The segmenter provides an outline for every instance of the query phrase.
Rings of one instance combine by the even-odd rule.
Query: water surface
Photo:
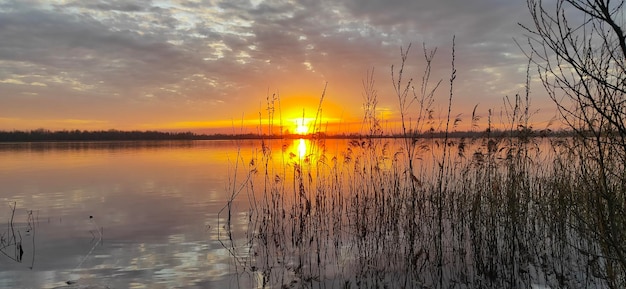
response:
[[[15,204],[14,228],[21,239],[24,252],[21,262],[16,262],[5,256],[0,256],[0,288],[52,288],[66,286],[68,281],[83,285],[108,286],[112,288],[195,288],[223,287],[237,277],[229,275],[230,257],[218,240],[218,213],[225,205],[230,195],[229,188],[236,159],[249,159],[259,145],[253,141],[161,141],[151,142],[14,143],[0,144],[0,215],[5,233],[12,213],[11,207]],[[235,211],[244,208],[246,204],[235,204]],[[11,254],[15,248],[4,248]]]
[[[355,266],[372,252],[358,246],[360,239],[353,243],[356,225],[362,217],[371,215],[357,213],[382,197],[390,204],[380,207],[386,211],[404,206],[400,193],[396,198],[389,194],[403,192],[411,177],[421,193],[437,181],[444,146],[442,140],[432,139],[416,144],[406,140],[327,140],[322,142],[295,140],[248,141],[162,141],[140,142],[0,143],[0,236],[6,245],[9,236],[17,236],[24,253],[18,261],[10,259],[20,255],[15,242],[4,248],[0,257],[0,288],[255,288],[273,268],[291,266],[282,262],[307,255],[295,250],[269,250],[263,256],[263,242],[274,237],[259,235],[265,221],[279,222],[274,229],[294,224],[292,231],[278,231],[277,239],[310,223],[311,240],[319,236],[320,244],[293,247],[300,250],[335,248],[340,257],[324,256],[330,261],[321,268],[304,268],[310,271],[328,271],[308,280],[320,287],[341,288],[349,283],[358,286],[353,276],[369,267]],[[468,179],[470,184],[479,180],[485,171],[500,177],[507,175],[498,171],[508,168],[509,152],[516,147],[479,139],[465,145],[462,140],[451,140],[445,165],[451,191],[455,183]],[[552,157],[547,140],[526,148],[532,152],[530,174],[537,174],[549,169]],[[306,220],[284,213],[294,209],[299,213],[312,203],[319,212],[338,212],[337,218],[312,214]],[[465,199],[473,199],[474,189],[465,194],[445,196],[450,206],[460,206],[460,215],[468,209]],[[502,245],[502,240],[488,237],[495,232],[486,222],[476,244],[481,254],[484,239]],[[446,269],[451,272],[471,272],[473,262],[470,257]],[[426,224],[432,214],[427,208],[414,212],[412,224]],[[331,239],[322,232],[330,232],[330,223],[339,225],[339,239],[333,244],[322,243]],[[280,273],[270,286],[292,285],[292,276]],[[403,220],[381,218],[370,221],[361,221],[364,228],[374,228],[378,221],[396,224]],[[460,238],[441,241],[465,249],[468,237],[462,233]],[[498,197],[503,194],[497,185],[483,188]],[[422,254],[426,268],[435,268],[427,254]],[[428,207],[430,196],[424,194],[418,205]],[[386,237],[376,246],[376,250],[386,247]],[[465,215],[451,221],[464,225]],[[383,194],[373,192],[384,181]],[[373,198],[363,201],[358,199],[373,193]],[[302,207],[292,206],[299,200],[305,200]],[[483,275],[471,279],[480,285]],[[227,228],[235,242],[227,241]],[[282,208],[272,206],[279,198]],[[414,165],[407,164],[410,154],[414,160]],[[333,208],[317,207],[327,203]],[[275,193],[289,193],[284,198]],[[398,190],[385,190],[396,185]],[[413,173],[405,173],[412,165]],[[235,264],[242,259],[247,264]],[[524,284],[544,284],[533,281]],[[224,211],[230,200],[232,206]],[[452,253],[454,258],[464,255]]]

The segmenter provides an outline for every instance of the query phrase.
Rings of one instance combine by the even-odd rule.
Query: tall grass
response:
[[[443,123],[437,123],[432,116],[435,93],[442,81],[431,82],[431,65],[436,53],[424,47],[425,68],[419,89],[415,89],[411,78],[403,74],[410,50],[401,50],[401,65],[390,73],[401,112],[403,138],[396,140],[381,138],[384,133],[376,116],[377,95],[371,71],[364,82],[364,137],[347,141],[341,153],[332,154],[325,139],[313,139],[309,150],[303,158],[288,152],[280,139],[263,140],[261,148],[251,160],[237,159],[234,172],[244,174],[242,182],[233,177],[230,188],[233,194],[226,208],[224,245],[231,252],[238,275],[251,278],[264,288],[526,288],[543,285],[554,288],[624,287],[625,270],[618,265],[622,259],[613,248],[623,235],[607,234],[608,230],[623,232],[623,211],[615,211],[610,215],[597,215],[594,191],[600,186],[592,173],[599,169],[587,166],[588,154],[572,153],[581,140],[569,138],[556,139],[535,137],[530,120],[530,79],[526,80],[526,94],[504,99],[506,131],[496,132],[492,129],[491,110],[482,137],[467,139],[449,138],[447,132],[461,120],[451,117],[456,73],[453,60],[450,74],[447,117]],[[245,224],[233,222],[231,215],[233,201],[242,195],[250,201]],[[617,161],[604,167],[623,175],[623,163]],[[595,218],[612,219],[607,228],[595,228]],[[434,127],[444,127],[445,138],[433,138]],[[275,98],[268,98],[268,111],[274,113]],[[234,237],[235,226],[245,226],[244,232]],[[472,114],[472,128],[477,129],[478,114]],[[607,184],[624,187],[613,180],[603,180]]]

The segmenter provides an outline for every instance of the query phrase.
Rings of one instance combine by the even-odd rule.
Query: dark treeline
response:
[[[198,134],[189,132],[134,131],[108,130],[95,131],[73,130],[53,131],[42,129],[27,131],[0,131],[0,142],[33,142],[56,141],[138,141],[161,140],[224,140],[247,139],[278,138],[316,138],[339,139],[351,139],[368,137],[371,138],[402,138],[406,137],[417,138],[435,138],[444,137],[443,133],[434,132],[420,135],[408,135],[392,134],[367,136],[355,133],[329,135],[321,133],[305,136],[294,134],[275,135],[241,134]],[[498,131],[484,132],[450,132],[448,137],[457,138],[476,138],[490,136],[494,137],[503,136],[538,137],[556,136],[560,137],[565,136],[571,136],[571,132],[563,131],[554,132],[552,131],[527,131],[523,134],[518,131]]]
[[[239,134],[235,135],[229,134],[199,134],[191,132],[172,132],[150,131],[133,131],[109,130],[90,131],[84,130],[70,130],[52,131],[44,129],[38,129],[29,131],[0,131],[0,142],[50,142],[57,141],[61,142],[68,141],[141,141],[164,140],[219,140],[242,139],[256,139],[268,136],[261,136],[254,134]]]
[[[435,132],[417,133],[407,132],[407,134],[395,133],[397,134],[364,135],[360,134],[348,134],[328,135],[322,136],[325,138],[344,138],[348,139],[357,138],[414,138],[418,139],[433,138],[433,139],[446,137],[451,138],[483,138],[492,137],[496,138],[501,137],[517,137],[522,138],[545,137],[569,137],[574,136],[574,133],[570,131],[564,130],[553,131],[548,129],[544,130],[523,130],[497,130],[485,131],[465,131],[441,132]]]
[[[112,129],[110,130],[98,130],[94,131],[80,130],[68,130],[52,131],[44,129],[26,131],[0,131],[0,142],[37,142],[92,141],[136,141],[169,140],[226,140],[249,139],[274,138],[285,138],[296,137],[295,135],[273,136],[261,135],[249,133],[243,134],[199,134],[191,132],[172,132],[150,131],[125,131]],[[299,138],[303,136],[296,136]]]
[[[0,141],[5,142],[28,142],[51,141],[83,141],[134,140],[164,140],[168,139],[175,140],[180,140],[195,139],[196,135],[189,132],[175,133],[152,131],[127,131],[113,130],[91,131],[71,130],[53,131],[42,129],[27,131],[0,131]]]
[[[27,131],[0,131],[0,142],[32,142],[55,141],[138,141],[161,140],[189,140],[232,139],[253,138],[254,135],[239,135],[237,136],[220,134],[210,135],[198,134],[190,132],[171,132],[149,131],[128,131],[112,130],[90,131],[73,130],[51,131],[42,129]]]

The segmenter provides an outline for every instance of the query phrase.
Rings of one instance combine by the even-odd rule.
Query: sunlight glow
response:
[[[297,139],[289,140],[288,147],[283,151],[288,154],[290,161],[309,161],[309,158],[316,158],[315,147],[316,149],[314,142],[309,139],[305,138],[301,138]]]
[[[307,149],[306,140],[302,139],[299,139],[298,148],[298,155],[300,159],[301,159],[306,156],[307,152]]]
[[[305,135],[311,133],[309,129],[309,125],[311,121],[311,119],[303,118],[298,118],[293,120],[294,125],[293,127],[293,131],[297,134],[301,135]]]
[[[299,134],[303,135],[308,133],[308,127],[302,122],[304,121],[298,121],[300,122],[296,122],[296,127],[295,131],[298,135]]]

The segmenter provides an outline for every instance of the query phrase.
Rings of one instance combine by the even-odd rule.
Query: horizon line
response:
[[[104,130],[57,130],[37,129],[35,130],[16,130],[10,131],[0,130],[0,142],[26,142],[49,141],[96,141],[101,140],[122,141],[127,140],[131,141],[150,140],[226,140],[249,139],[344,139],[367,138],[442,138],[446,137],[455,138],[505,137],[537,137],[560,136],[571,136],[576,132],[569,130],[560,130],[554,131],[549,129],[539,130],[528,129],[516,130],[502,130],[498,129],[475,131],[436,131],[397,133],[378,133],[374,134],[366,133],[326,133],[322,132],[305,134],[293,134],[277,133],[273,134],[261,133],[215,133],[211,134],[188,131],[184,132],[178,132],[151,130],[142,131],[138,130],[118,130],[114,129]]]

